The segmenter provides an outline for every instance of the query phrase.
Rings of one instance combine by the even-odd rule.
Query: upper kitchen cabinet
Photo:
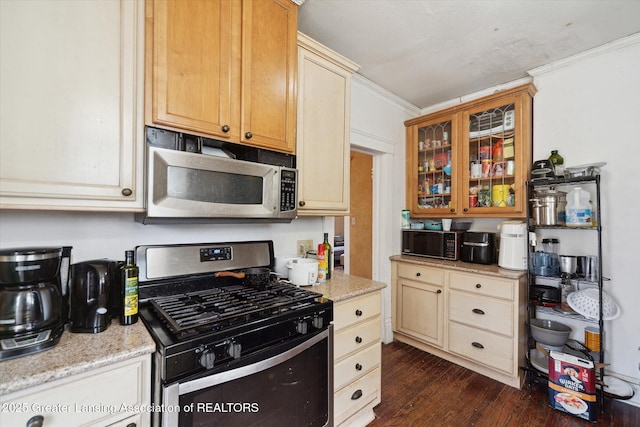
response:
[[[141,211],[143,207],[143,103],[144,1],[70,2],[53,2],[45,0],[0,2],[0,36],[2,56],[0,75],[1,106],[0,111],[0,137],[1,145],[0,168],[0,207],[12,209],[43,209]]]
[[[358,70],[359,66],[304,35],[298,32],[298,100],[297,151],[297,167],[299,171],[298,215],[349,215],[350,147],[349,137],[350,129],[351,76]]]
[[[499,92],[449,109],[405,122],[407,130],[407,204],[413,217],[526,217],[526,182],[532,162],[532,105],[535,87],[529,84]]]
[[[295,152],[296,113],[297,33],[297,5],[289,0],[212,0],[208,1],[186,0],[156,0],[147,2],[146,87],[146,124],[191,132],[212,138],[266,148],[288,153]]]

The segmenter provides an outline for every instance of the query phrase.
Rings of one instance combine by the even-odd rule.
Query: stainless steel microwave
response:
[[[460,231],[445,231],[423,230],[402,230],[402,252],[403,254],[420,256],[448,260],[460,260],[460,255],[464,232]]]
[[[136,220],[145,224],[158,223],[220,222],[224,223],[245,222],[290,222],[297,214],[297,170],[293,167],[262,162],[266,156],[273,163],[284,163],[295,164],[295,156],[274,152],[262,153],[260,149],[232,144],[165,130],[147,127],[147,154],[146,158],[147,178],[145,201],[146,213],[136,215]],[[245,158],[251,158],[251,161],[238,159],[238,153]]]

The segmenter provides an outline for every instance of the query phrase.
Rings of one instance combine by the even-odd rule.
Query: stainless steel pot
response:
[[[11,286],[4,286],[0,288],[0,335],[8,336],[24,332],[36,331],[44,329],[59,322],[61,317],[61,296],[57,285],[53,283],[43,283]]]

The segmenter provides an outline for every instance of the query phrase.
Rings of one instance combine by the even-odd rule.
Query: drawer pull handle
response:
[[[484,349],[484,346],[481,344],[477,342],[472,342],[472,346],[473,346],[480,349]]]
[[[351,400],[356,400],[362,397],[362,393],[363,394],[361,389],[357,389],[353,394],[352,393]]]
[[[137,424],[135,423],[131,423],[126,426],[127,427],[137,427]]]
[[[480,289],[482,285],[479,283],[474,286],[479,289]]]
[[[356,362],[355,368],[357,371],[361,371],[363,367],[362,366],[361,364],[357,363]]]
[[[363,340],[362,339],[360,336],[356,336],[355,340],[358,344],[362,343]]]
[[[32,417],[27,421],[26,426],[27,427],[42,427],[44,422],[44,417],[40,415],[37,415]]]
[[[421,275],[420,271],[419,273],[418,271],[416,274],[416,277],[420,277]]]
[[[355,312],[355,315],[359,317],[360,316],[362,316],[363,312],[361,310],[357,309]]]
[[[480,309],[475,308],[471,310],[473,311],[472,312],[477,314],[484,315],[485,313],[484,311]]]

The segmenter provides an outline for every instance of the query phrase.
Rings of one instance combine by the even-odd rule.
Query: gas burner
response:
[[[300,309],[323,295],[317,293],[301,289],[292,285],[279,282],[271,282],[264,287],[260,288],[253,288],[241,285],[222,286],[182,294],[151,299],[150,303],[156,313],[172,333],[179,336],[193,335],[202,331],[219,330],[235,325],[270,317],[289,311]]]

